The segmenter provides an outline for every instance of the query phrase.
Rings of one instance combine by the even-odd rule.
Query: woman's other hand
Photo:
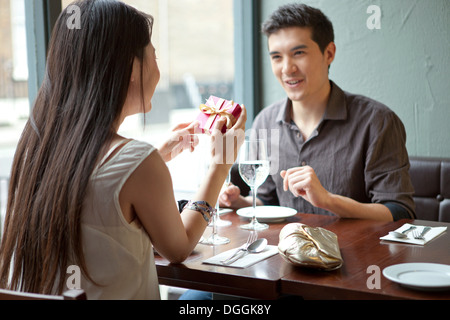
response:
[[[195,148],[199,143],[199,139],[195,134],[199,132],[198,128],[199,126],[198,121],[193,121],[195,122],[183,123],[176,126],[172,131],[173,133],[169,139],[159,148],[159,152],[165,162],[169,162],[184,151],[189,149],[192,153]]]

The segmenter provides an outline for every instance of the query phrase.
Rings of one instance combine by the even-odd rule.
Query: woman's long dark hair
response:
[[[54,28],[48,54],[46,74],[39,92],[30,118],[25,127],[17,148],[12,169],[3,238],[0,248],[0,287],[23,291],[49,294],[62,292],[64,288],[68,263],[79,265],[85,275],[89,277],[83,254],[80,222],[87,186],[99,157],[114,136],[127,95],[134,57],[143,60],[145,48],[150,42],[153,19],[129,6],[118,1],[104,0],[86,0],[73,3],[81,11],[80,29],[70,28],[68,21],[73,21],[75,12],[62,12]]]

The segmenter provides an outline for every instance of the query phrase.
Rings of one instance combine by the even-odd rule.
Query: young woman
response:
[[[237,123],[223,136],[216,129],[212,140],[220,143],[211,146],[215,161],[211,162],[209,171],[196,195],[180,214],[174,196],[170,174],[164,162],[173,159],[179,136],[195,132],[195,123],[182,125],[171,139],[158,150],[146,143],[123,138],[116,133],[124,118],[130,115],[151,110],[151,99],[160,76],[151,40],[152,18],[119,1],[95,0],[74,2],[81,10],[81,29],[69,29],[66,24],[71,14],[63,12],[56,23],[48,54],[47,72],[30,117],[17,148],[12,171],[4,233],[0,249],[0,287],[23,291],[50,294],[66,291],[67,270],[69,266],[76,265],[82,270],[81,285],[89,299],[159,299],[158,282],[152,247],[173,263],[181,263],[192,252],[208,223],[211,208],[208,203],[214,204],[232,163],[222,161],[226,155],[217,145],[226,145],[221,139],[240,137],[234,147],[234,159],[244,136],[246,116],[245,107]],[[223,119],[217,123],[217,129],[222,127],[227,120]]]

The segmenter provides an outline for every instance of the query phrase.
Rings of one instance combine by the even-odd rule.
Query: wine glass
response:
[[[244,181],[251,189],[253,197],[253,210],[252,219],[249,224],[241,225],[241,228],[249,230],[264,230],[270,227],[266,224],[262,224],[257,221],[256,214],[256,197],[258,188],[267,178],[269,174],[270,168],[267,152],[267,144],[266,140],[246,140],[240,150],[239,163],[239,171],[240,175]]]
[[[219,214],[217,209],[219,205],[216,205],[216,209],[214,213],[211,218],[212,218],[209,226],[212,226],[212,231],[211,235],[207,238],[203,238],[198,242],[205,245],[213,245],[211,246],[227,244],[230,242],[230,239],[222,236],[219,236],[217,230],[218,226],[217,225],[217,221]]]
[[[211,216],[211,220],[209,226],[213,227],[211,235],[207,238],[202,237],[199,242],[201,244],[214,246],[219,245],[227,244],[231,241],[228,238],[218,235],[218,227],[219,211],[218,213],[219,205],[219,201],[217,198],[217,202],[215,206],[215,213]],[[203,160],[203,165],[204,175],[208,171],[210,158],[207,155]],[[207,148],[204,144],[203,148],[204,154],[207,154],[208,146]],[[210,138],[211,137],[207,137],[205,142],[209,142]]]
[[[224,227],[228,226],[232,224],[232,222],[227,220],[223,220],[220,218],[219,209],[220,211],[219,205],[219,201],[217,201],[216,209],[218,214],[217,215],[216,226],[220,227]],[[231,172],[229,172],[227,177],[225,181],[224,188],[226,188],[230,185],[231,177]]]

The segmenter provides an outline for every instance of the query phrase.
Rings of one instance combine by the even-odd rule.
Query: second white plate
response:
[[[280,222],[285,220],[286,218],[294,216],[297,214],[297,211],[294,209],[286,207],[274,206],[256,206],[256,218],[261,222]],[[241,217],[251,219],[253,214],[253,207],[247,207],[245,208],[241,208],[235,212]]]
[[[404,263],[402,264],[393,265],[383,269],[383,275],[390,280],[398,283],[402,285],[413,289],[430,291],[437,290],[445,290],[450,288],[450,265],[437,264],[433,263]]]

